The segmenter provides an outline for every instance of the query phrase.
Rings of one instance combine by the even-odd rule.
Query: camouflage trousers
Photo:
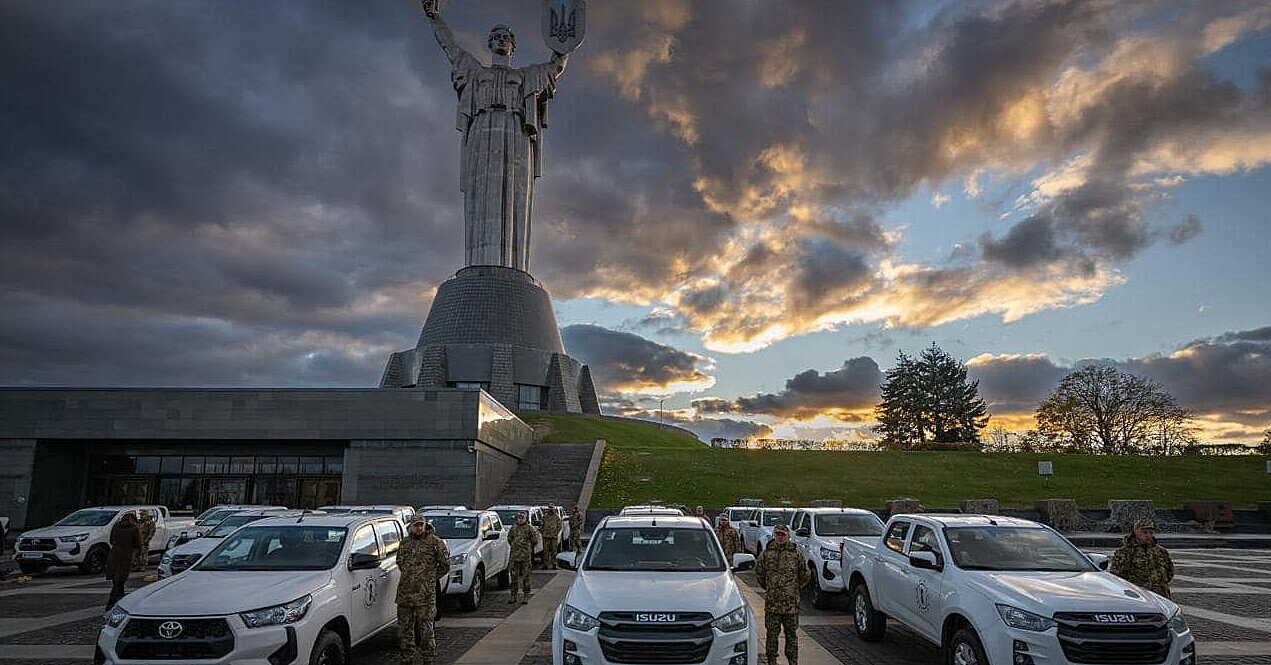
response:
[[[518,586],[525,594],[529,594],[531,590],[531,581],[532,559],[513,559],[509,562],[509,566],[511,581],[511,592],[514,598],[518,592]]]
[[[399,657],[400,665],[414,665],[417,655],[422,655],[424,663],[433,663],[436,656],[436,645],[433,622],[436,612],[435,601],[420,605],[397,605],[397,622]]]
[[[766,652],[768,665],[775,665],[777,661],[779,640],[783,628],[785,635],[785,647],[784,652],[789,665],[796,665],[798,656],[798,643],[797,632],[799,620],[799,613],[785,613],[765,612],[766,642]]]
[[[545,536],[543,539],[543,564],[545,569],[557,569],[556,555],[559,548],[559,537],[549,537]]]
[[[571,535],[569,541],[569,548],[576,553],[581,552],[582,547],[581,544],[581,527],[577,529],[571,529]]]
[[[134,553],[132,565],[132,570],[135,572],[143,572],[148,564],[148,554],[147,547],[143,545],[144,546],[140,548]]]

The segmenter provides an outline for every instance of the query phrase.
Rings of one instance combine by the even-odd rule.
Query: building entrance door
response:
[[[206,507],[218,505],[239,505],[248,503],[247,490],[248,485],[247,478],[208,478],[206,484],[205,501],[203,505]]]
[[[298,508],[315,508],[325,505],[336,505],[340,503],[341,483],[340,479],[322,478],[300,478],[299,483],[299,497]]]

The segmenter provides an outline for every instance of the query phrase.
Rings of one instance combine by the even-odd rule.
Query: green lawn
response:
[[[762,498],[771,505],[784,499],[803,505],[816,498],[841,499],[846,506],[881,507],[885,501],[907,495],[919,498],[926,507],[953,508],[963,499],[996,498],[1006,507],[1025,507],[1042,498],[1071,498],[1084,507],[1105,507],[1108,499],[1151,499],[1161,508],[1179,507],[1186,499],[1223,499],[1235,501],[1238,507],[1251,508],[1258,501],[1271,500],[1271,483],[1262,457],[1164,457],[1027,454],[988,454],[961,452],[816,452],[728,450],[711,448],[673,430],[660,430],[657,426],[573,416],[539,416],[525,418],[538,429],[551,428],[545,442],[578,442],[603,438],[609,442],[590,507],[610,509],[660,498],[663,502],[723,507],[743,497]],[[1038,460],[1054,461],[1055,477],[1047,485],[1036,473]]]

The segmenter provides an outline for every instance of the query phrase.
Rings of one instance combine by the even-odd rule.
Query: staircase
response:
[[[530,447],[517,469],[502,490],[494,505],[562,505],[567,510],[578,502],[595,446],[593,443],[539,443]]]

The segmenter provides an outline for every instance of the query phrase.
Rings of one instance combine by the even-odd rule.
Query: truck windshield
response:
[[[295,570],[325,570],[334,566],[339,559],[348,530],[340,527],[288,525],[245,527],[228,537],[205,557],[195,568],[204,571],[272,571]]]
[[[675,572],[702,572],[727,570],[722,555],[710,531],[698,528],[628,527],[624,528],[608,528],[600,530],[584,564],[584,570],[637,572],[642,571]]]
[[[271,516],[269,515],[231,515],[223,520],[204,536],[210,538],[222,538],[237,530],[240,526]]]
[[[777,511],[763,511],[763,526],[774,526],[781,524],[789,525],[791,521],[794,511],[792,510],[779,510]]]
[[[860,514],[843,513],[835,514],[816,515],[814,519],[816,533],[821,536],[878,536],[882,535],[884,528],[882,521],[876,516],[872,514]]]
[[[477,537],[479,518],[475,516],[427,515],[425,518],[428,523],[433,525],[437,536],[445,540],[454,539],[473,539]]]
[[[730,509],[728,516],[730,521],[735,522],[748,520],[752,519],[753,509],[745,508],[747,509]]]
[[[501,509],[495,511],[500,517],[500,519],[504,525],[516,525],[516,516],[524,511],[508,509]]]
[[[1083,572],[1097,570],[1089,560],[1066,540],[1054,532],[1041,528],[977,526],[945,528],[945,533],[954,563],[960,568],[967,570]]]
[[[103,526],[110,523],[113,518],[117,515],[119,511],[111,510],[90,510],[75,511],[61,520],[55,523],[55,526]]]
[[[229,516],[242,510],[241,508],[228,508],[206,512],[197,519],[195,525],[198,526],[209,526],[218,524]]]

